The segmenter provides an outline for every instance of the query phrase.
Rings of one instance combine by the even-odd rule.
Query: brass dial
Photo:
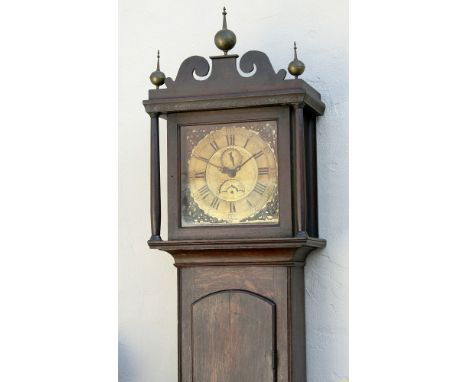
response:
[[[262,210],[271,199],[277,187],[277,163],[275,155],[269,144],[262,138],[258,132],[242,127],[223,127],[209,133],[194,147],[188,162],[188,186],[192,197],[200,209],[210,216],[231,223],[238,223]]]

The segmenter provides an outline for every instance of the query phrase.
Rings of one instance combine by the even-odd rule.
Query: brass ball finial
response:
[[[297,51],[296,42],[294,42],[294,60],[289,63],[288,68],[289,73],[292,75],[297,79],[299,75],[300,75],[304,72],[305,68],[305,64],[297,58]]]
[[[152,72],[150,76],[150,81],[158,88],[164,84],[165,82],[166,77],[164,73],[160,70],[160,61],[159,63],[160,55],[159,51],[158,49],[157,58],[157,67],[156,71]]]
[[[236,42],[236,35],[231,30],[227,29],[226,14],[227,14],[225,6],[223,8],[223,24],[222,29],[217,32],[214,38],[215,45],[227,55],[227,52],[235,46]]]

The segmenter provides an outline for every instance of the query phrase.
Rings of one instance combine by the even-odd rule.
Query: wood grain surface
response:
[[[274,303],[255,294],[241,290],[226,290],[211,294],[193,303],[192,308],[193,382],[217,381],[234,382],[240,381],[247,382],[275,382],[275,367],[276,335],[275,330],[276,320]]]

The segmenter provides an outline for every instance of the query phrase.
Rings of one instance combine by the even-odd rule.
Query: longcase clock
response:
[[[236,35],[226,27],[226,11],[223,11],[223,28],[215,35],[215,43],[224,53],[211,58],[211,63],[199,56],[188,57],[181,65],[175,80],[165,77],[158,64],[150,79],[157,88],[149,91],[149,98],[142,103],[151,118],[151,215],[152,235],[148,242],[150,247],[168,252],[174,257],[178,273],[179,382],[305,382],[304,261],[309,252],[325,246],[325,240],[318,238],[316,132],[316,117],[323,114],[325,107],[318,92],[298,77],[306,67],[298,59],[294,45],[294,59],[287,68],[296,78],[285,80],[286,70],[275,72],[267,56],[259,51],[249,51],[241,57],[229,53],[236,41]],[[168,178],[167,190],[160,187],[159,118],[167,119]],[[161,217],[161,192],[168,192],[168,239],[163,241],[160,235]]]

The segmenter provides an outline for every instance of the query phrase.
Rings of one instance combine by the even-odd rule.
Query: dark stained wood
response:
[[[303,264],[307,255],[312,251],[316,249],[325,247],[326,241],[322,239],[304,238],[295,238],[268,238],[224,240],[216,240],[162,241],[155,241],[150,244],[152,248],[157,248],[171,253],[174,257],[176,266],[215,265],[235,264],[266,265],[292,265]]]
[[[274,358],[276,350],[276,315],[275,304],[271,301],[253,293],[242,290],[226,290],[210,294],[192,303],[192,342],[193,382],[215,381],[236,382],[240,381],[273,382],[276,378],[276,366]]]
[[[276,341],[277,357],[276,372],[277,382],[287,382],[289,370],[288,361],[288,343],[287,276],[287,267],[207,267],[203,267],[181,268],[182,291],[179,307],[182,322],[180,335],[182,351],[181,358],[181,381],[185,382],[192,381],[192,304],[196,301],[213,293],[229,290],[237,290],[252,293],[275,304],[276,308],[276,334],[271,341]],[[260,321],[252,325],[261,327],[262,332],[270,332],[271,321]],[[229,333],[229,327],[223,324],[219,329]],[[258,340],[254,337],[250,337],[254,345]],[[256,380],[247,378],[239,381],[254,381]],[[234,352],[229,352],[233,358],[237,358]],[[257,320],[254,315],[251,320]],[[252,307],[247,310],[252,312]],[[242,351],[240,348],[235,351]]]
[[[220,95],[217,97],[213,96],[197,97],[196,96],[165,99],[161,101],[152,101],[152,103],[146,104],[145,108],[148,113],[155,112],[165,113],[160,117],[165,118],[167,114],[175,112],[218,110],[235,109],[240,108],[285,105],[297,103],[304,103],[318,115],[322,115],[324,111],[323,103],[315,98],[309,97],[301,87],[289,89],[264,91],[259,91],[255,93],[245,93]]]
[[[179,250],[186,251],[202,251],[214,249],[220,251],[230,249],[258,249],[281,248],[288,248],[299,249],[303,247],[322,248],[326,246],[326,240],[317,238],[300,238],[296,237],[274,238],[259,238],[231,239],[213,239],[185,240],[177,240],[158,242],[148,241],[151,248],[165,250],[172,253]]]
[[[161,193],[160,174],[159,131],[159,113],[153,113],[151,116],[151,201],[150,205],[151,213],[151,220],[152,236],[151,240],[156,241],[160,241],[161,239],[160,235],[161,223]]]
[[[317,248],[309,247],[304,247],[299,250],[271,249],[267,252],[261,249],[247,250],[243,250],[239,251],[238,249],[224,250],[192,251],[188,250],[170,251],[175,260],[175,266],[180,267],[189,267],[203,265],[258,265],[281,266],[290,266],[303,265],[306,257],[310,252]]]
[[[306,183],[307,218],[307,232],[310,237],[319,237],[318,213],[317,168],[317,151],[316,128],[316,117],[306,110],[304,115],[305,137],[305,147],[306,163],[305,165],[307,182]]]
[[[202,57],[193,56],[183,62],[175,80],[166,78],[167,89],[151,89],[144,105],[151,118],[151,214],[152,236],[148,243],[151,248],[167,251],[174,257],[178,276],[178,324],[179,382],[306,382],[304,295],[304,260],[311,251],[325,246],[326,242],[318,237],[316,117],[324,113],[325,107],[318,92],[301,79],[285,80],[285,70],[275,72],[267,56],[262,52],[250,51],[241,58],[239,64],[241,74],[237,69],[237,55],[211,57],[212,64]],[[278,127],[278,160],[280,211],[280,224],[276,226],[263,225],[200,227],[180,227],[181,204],[181,163],[187,159],[181,149],[179,129],[181,125],[212,124],[276,119]],[[168,181],[169,241],[162,241],[160,237],[159,117],[168,119]]]
[[[307,237],[306,226],[306,216],[307,212],[306,197],[306,182],[305,159],[305,145],[303,105],[301,104],[295,104],[293,110],[294,115],[293,132],[293,154],[294,158],[293,169],[293,177],[294,219],[294,232],[297,237]]]
[[[265,371],[266,364],[276,368],[277,382],[304,382],[306,374],[305,365],[304,287],[303,276],[303,267],[291,266],[196,266],[179,269],[181,294],[179,301],[180,371],[180,381],[203,381],[268,381],[272,379],[254,379],[248,377],[257,376],[260,370]],[[247,374],[237,374],[238,365],[248,361],[241,352],[248,352],[251,365],[246,366]],[[254,294],[254,299],[244,298],[233,299],[233,292],[238,292]],[[265,350],[276,341],[276,354],[269,357]],[[230,372],[241,379],[229,379]],[[252,349],[257,349],[259,354],[251,354]],[[269,309],[274,305],[275,314]],[[263,304],[256,299],[269,302]],[[271,315],[276,316],[272,324]],[[274,324],[276,328],[272,335]],[[259,371],[255,368],[260,365]]]
[[[260,106],[282,105],[303,102],[317,115],[323,115],[325,107],[318,92],[301,79],[292,79],[284,80],[286,72],[282,69],[276,74],[268,58],[263,52],[255,51],[249,51],[241,58],[239,66],[244,75],[251,74],[256,67],[255,73],[247,77],[241,75],[238,71],[236,65],[237,55],[219,56],[212,57],[212,69],[209,77],[194,79],[194,73],[201,78],[208,74],[210,66],[205,58],[198,56],[189,57],[182,63],[175,81],[170,78],[165,79],[167,88],[151,89],[149,93],[149,99],[143,102],[148,113],[156,112],[165,113],[195,110],[210,110]]]
[[[182,380],[182,363],[183,359],[182,344],[182,337],[181,335],[183,326],[182,315],[183,310],[182,308],[182,301],[184,301],[182,297],[183,293],[182,275],[182,271],[179,267],[177,270],[177,298],[178,306],[177,317],[178,323],[177,327],[178,333],[177,339],[178,345],[178,381],[181,382]]]
[[[294,382],[306,382],[306,359],[305,314],[305,303],[304,294],[305,290],[304,281],[304,267],[288,267],[288,288],[289,290],[288,301],[290,317],[289,324],[290,342],[290,377],[289,381]]]
[[[180,67],[175,81],[170,78],[166,78],[166,83],[167,89],[159,91],[150,91],[149,97],[152,99],[158,98],[159,94],[163,94],[163,97],[216,94],[217,95],[232,92],[236,90],[241,90],[245,92],[258,90],[261,86],[275,88],[273,87],[283,85],[286,72],[283,68],[276,74],[269,59],[265,53],[258,51],[249,51],[243,55],[239,62],[239,66],[242,72],[247,75],[253,72],[256,65],[258,69],[253,76],[246,77],[241,75],[236,67],[238,55],[230,55],[214,56],[210,57],[212,61],[210,76],[206,77],[210,69],[210,65],[204,57],[198,56],[192,56],[183,61]],[[200,79],[194,78],[195,73]]]

